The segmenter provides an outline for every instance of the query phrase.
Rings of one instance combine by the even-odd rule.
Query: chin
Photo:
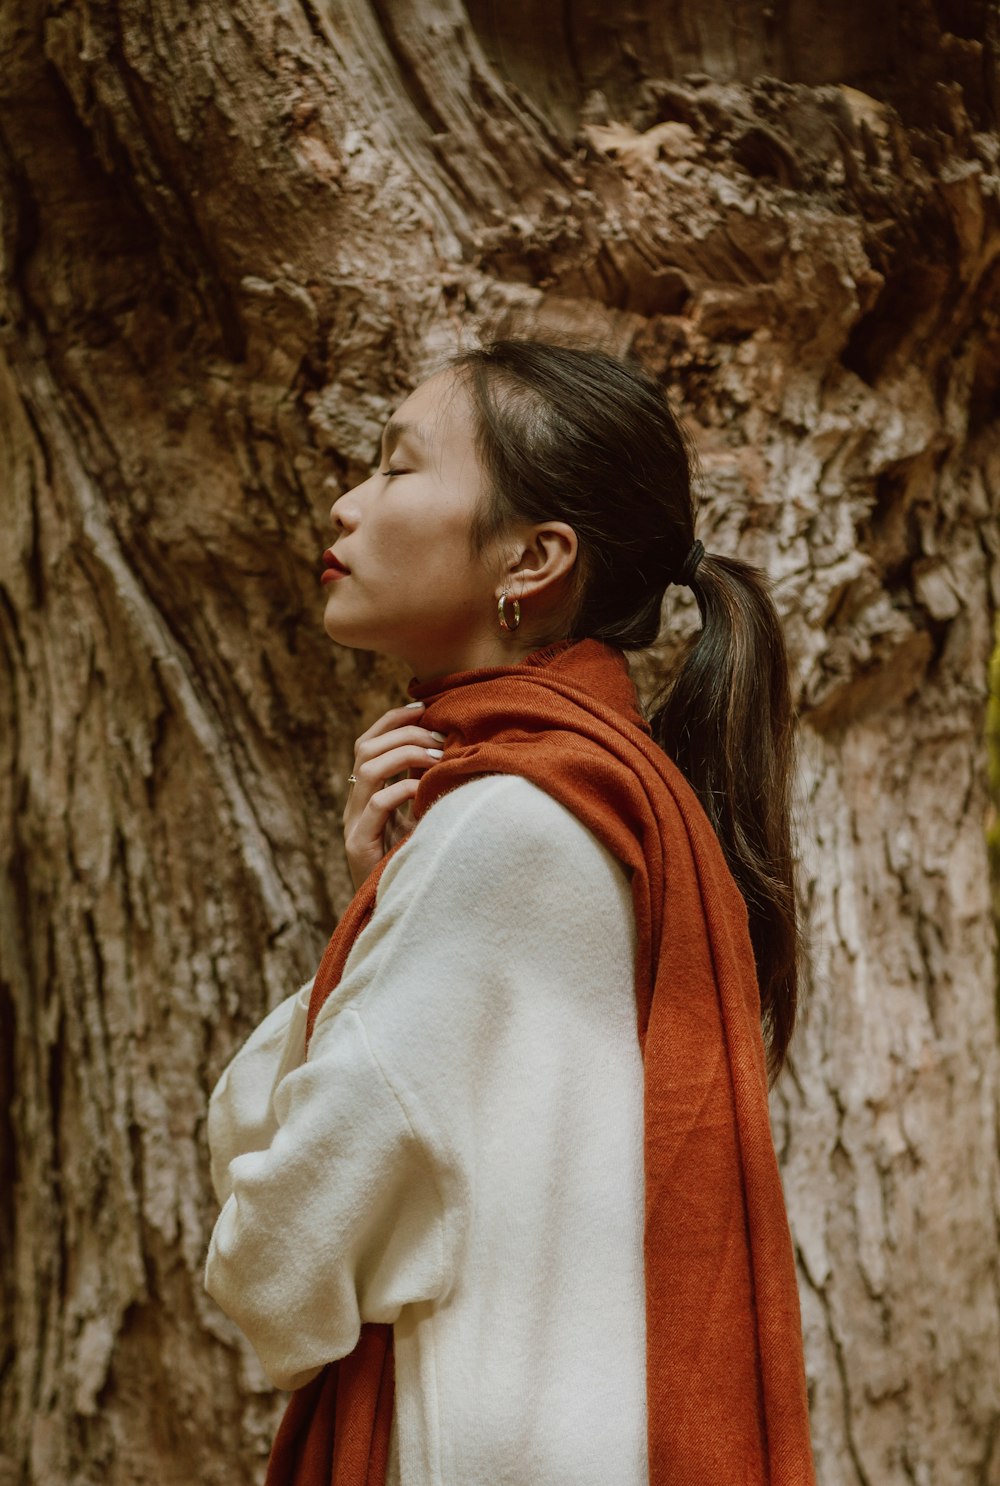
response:
[[[327,636],[336,643],[349,646],[358,642],[352,640],[343,623],[338,621],[336,616],[331,614],[328,606],[323,616],[323,627]]]
[[[323,627],[327,636],[332,642],[345,648],[369,651],[383,654],[387,653],[376,634],[345,622],[328,608],[323,617]]]
[[[354,648],[365,648],[365,641],[353,634],[351,625],[345,622],[344,616],[338,613],[338,606],[335,600],[335,595],[332,591],[327,599],[323,613],[323,628],[328,637],[336,643]]]
[[[371,649],[375,648],[367,638],[350,633],[344,626],[337,624],[335,620],[324,618],[323,626],[326,634],[330,640],[339,645],[354,649]]]

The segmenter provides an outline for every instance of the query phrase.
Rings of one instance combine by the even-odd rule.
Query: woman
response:
[[[332,505],[324,625],[332,640],[401,657],[414,673],[410,704],[391,710],[359,739],[344,823],[356,893],[312,983],[274,1010],[227,1069],[213,1096],[208,1127],[221,1212],[208,1254],[207,1288],[249,1336],[274,1384],[295,1390],[272,1454],[268,1483],[395,1482],[420,1486],[678,1486],[812,1482],[795,1272],[767,1116],[767,1074],[780,1068],[795,1017],[796,931],[789,836],[790,705],[782,632],[760,573],[697,543],[685,443],[656,383],[635,366],[597,352],[510,339],[459,356],[408,397],[386,429],[379,468]],[[622,652],[652,643],[669,582],[691,585],[704,623],[648,724],[640,716]],[[387,853],[402,812],[412,809],[417,827]]]

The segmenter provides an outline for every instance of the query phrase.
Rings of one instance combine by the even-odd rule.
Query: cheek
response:
[[[371,556],[388,581],[410,593],[424,585],[434,592],[455,597],[462,593],[477,595],[490,590],[490,579],[473,552],[471,538],[471,514],[462,503],[441,500],[438,493],[419,490],[415,486],[391,511],[385,509],[377,530],[371,530]]]
[[[450,587],[471,586],[482,577],[481,566],[473,555],[468,525],[462,516],[449,513],[448,518],[434,522],[428,520],[415,523],[411,526],[408,548],[415,556],[419,552],[421,562],[448,578]]]

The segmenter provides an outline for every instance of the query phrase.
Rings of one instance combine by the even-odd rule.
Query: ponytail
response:
[[[691,583],[702,618],[702,629],[690,639],[654,704],[650,722],[654,738],[676,763],[695,790],[718,837],[730,869],[746,903],[761,1000],[762,1026],[771,1081],[781,1071],[796,1013],[798,941],[790,821],[790,794],[794,747],[794,729],[784,637],[765,573],[738,559],[704,553]]]

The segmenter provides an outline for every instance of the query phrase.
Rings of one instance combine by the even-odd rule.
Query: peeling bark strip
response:
[[[348,891],[336,826],[357,723],[400,693],[391,667],[327,647],[315,578],[329,500],[373,459],[380,423],[418,377],[476,327],[567,331],[640,353],[684,409],[699,446],[706,495],[698,535],[769,570],[788,627],[802,712],[800,880],[809,914],[809,1008],[773,1108],[800,1265],[818,1464],[822,1486],[993,1486],[1000,1481],[998,1037],[986,854],[984,712],[992,619],[1000,602],[1000,173],[998,29],[992,6],[887,0],[837,7],[635,3],[626,14],[516,0],[203,0],[32,0],[0,9],[0,679],[3,890],[0,894],[0,1171],[16,1202],[0,1204],[0,1482],[121,1486],[259,1479],[278,1406],[252,1356],[202,1292],[200,1268],[213,1211],[202,1132],[207,1092],[232,1051],[268,1007],[310,973]],[[671,598],[668,636],[691,628],[690,598]]]

